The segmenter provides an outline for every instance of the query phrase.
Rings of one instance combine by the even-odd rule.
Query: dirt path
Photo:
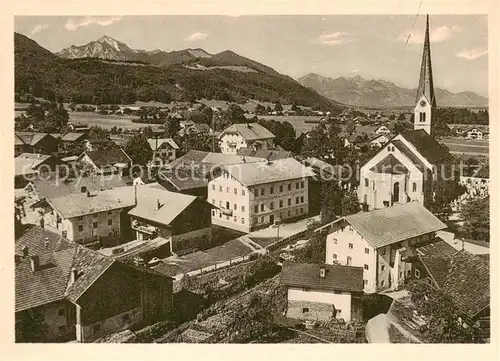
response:
[[[382,313],[372,318],[367,322],[366,329],[366,338],[369,343],[390,343],[389,335],[388,330],[389,324],[388,319],[386,314]]]

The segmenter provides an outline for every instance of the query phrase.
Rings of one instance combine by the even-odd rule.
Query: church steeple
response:
[[[414,113],[414,130],[423,129],[431,135],[432,135],[432,111],[437,105],[434,92],[431,58],[430,44],[429,25],[429,15],[426,16],[426,28],[425,35],[422,58],[419,82],[417,91],[415,108]]]

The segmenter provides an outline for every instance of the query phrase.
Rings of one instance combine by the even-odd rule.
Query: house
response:
[[[271,161],[261,160],[257,162],[244,162],[237,164],[222,165],[211,172],[208,188],[208,195],[207,200],[218,208],[212,210],[212,223],[218,225],[247,233],[253,230],[271,225],[278,221],[295,219],[306,217],[309,211],[308,192],[308,178],[314,175],[312,171],[293,158],[288,158]]]
[[[53,172],[56,172],[58,176],[64,176],[67,170],[64,166],[67,164],[59,159],[51,155],[36,154],[30,153],[23,153],[14,158],[15,168],[15,179],[14,177],[15,188],[23,188],[32,180],[40,176],[45,177],[50,177]]]
[[[23,153],[34,153],[47,155],[51,155],[57,151],[58,147],[58,141],[55,137],[50,134],[46,133],[24,132],[15,132],[15,143],[14,156],[16,157]]]
[[[460,176],[460,184],[466,187],[467,189],[466,193],[462,196],[477,198],[478,197],[485,197],[489,195],[489,189],[490,185],[489,172],[484,171],[480,171],[476,173],[471,176]]]
[[[315,321],[329,321],[333,319],[343,320],[347,323],[362,319],[362,306],[360,300],[363,294],[363,267],[358,267],[338,265],[293,263],[284,263],[281,274],[281,284],[287,288],[287,298],[286,317],[295,319]]]
[[[376,135],[370,139],[370,146],[373,148],[380,148],[390,140],[390,135],[386,133],[381,133]]]
[[[204,200],[194,196],[173,192],[166,190],[160,185],[156,183],[135,187],[137,192],[137,203],[128,213],[131,218],[131,226],[135,234],[134,239],[141,240],[153,239],[159,237],[168,240],[171,252],[202,247],[211,242],[211,218],[210,214],[211,206]]]
[[[132,160],[121,147],[114,147],[112,148],[105,149],[98,151],[86,151],[81,154],[76,161],[76,164],[82,166],[86,166],[89,172],[98,175],[104,175],[117,174],[121,176],[129,176],[131,165],[132,167]]]
[[[236,154],[243,157],[254,157],[258,158],[267,159],[271,161],[281,159],[293,157],[293,155],[291,151],[280,150],[276,149],[261,149],[247,148],[239,148]]]
[[[86,124],[76,123],[72,123],[74,124],[69,124],[68,127],[69,128],[71,132],[87,133],[90,131],[90,127]],[[96,111],[97,113],[97,109],[96,107]]]
[[[363,212],[342,217],[320,228],[316,231],[327,230],[325,264],[341,264],[351,266],[359,266],[364,268],[363,280],[365,293],[373,293],[388,289],[395,289],[404,282],[410,267],[402,261],[407,248],[411,248],[434,240],[436,231],[444,229],[448,227],[417,201],[368,212]]]
[[[107,334],[121,331],[137,324],[150,324],[169,318],[172,313],[173,298],[172,293],[173,279],[149,269],[125,264],[107,257],[87,248],[69,241],[60,235],[39,227],[33,227],[15,241],[15,322],[16,342],[65,342],[75,340],[79,342],[90,342]]]
[[[176,159],[176,153],[179,148],[177,144],[173,139],[167,138],[149,138],[148,142],[153,152],[153,155],[149,165],[153,166],[160,167]]]
[[[224,154],[236,154],[240,148],[269,149],[273,147],[273,140],[276,136],[258,123],[247,123],[245,124],[234,124],[225,129],[219,136],[220,142],[219,141],[221,152]]]
[[[465,139],[480,139],[480,140],[489,138],[489,132],[487,129],[473,126],[473,127],[466,128],[462,133],[463,134]]]
[[[78,143],[84,140],[88,137],[86,133],[84,132],[68,132],[61,137],[61,143],[64,145],[73,145]]]
[[[114,246],[132,239],[133,235],[130,228],[130,219],[127,213],[135,204],[134,187],[121,187],[100,191],[92,191],[82,186],[79,193],[74,192],[62,196],[51,198],[44,198],[32,204],[30,208],[37,209],[43,215],[40,221],[40,225],[62,235],[71,241],[84,245],[97,245]]]
[[[440,289],[451,297],[461,315],[459,321],[463,323],[465,327],[475,326],[488,331],[486,338],[489,338],[490,310],[490,270],[489,257],[471,254],[463,250],[458,251],[442,240],[437,243],[417,248],[405,261],[411,265],[410,278],[424,280],[434,289]]]

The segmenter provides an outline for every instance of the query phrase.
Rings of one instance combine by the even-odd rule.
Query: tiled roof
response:
[[[100,168],[107,166],[111,166],[118,163],[127,163],[131,162],[130,157],[126,154],[122,148],[118,147],[114,147],[108,149],[96,151],[85,152],[95,165]]]
[[[79,216],[112,210],[116,209],[120,209],[133,206],[135,203],[134,187],[125,186],[103,191],[99,191],[89,196],[85,193],[75,193],[64,196],[58,197],[48,200],[49,204],[57,210],[65,218],[71,218]]]
[[[287,158],[269,162],[261,160],[258,162],[249,162],[238,164],[224,165],[223,167],[228,173],[239,181],[245,186],[249,186],[296,179],[314,176],[314,172],[310,168],[306,167],[293,158]]]
[[[189,150],[186,154],[179,158],[178,158],[170,163],[169,166],[174,167],[178,165],[185,164],[191,164],[192,162],[201,163],[206,156],[210,153],[209,152],[196,150]]]
[[[422,246],[416,248],[416,253],[419,257],[421,261],[426,267],[436,282],[438,286],[442,286],[446,279],[451,261],[451,256],[457,253],[456,249],[440,238],[436,238],[435,242]]]
[[[47,136],[48,136],[52,137],[47,133],[24,132],[23,132],[16,132],[16,135],[26,144],[32,145],[34,146],[35,145],[41,140]]]
[[[370,169],[373,172],[379,173],[396,174],[406,174],[410,172],[393,154],[389,154],[382,160]]]
[[[327,265],[300,263],[284,263],[281,275],[281,283],[286,286],[293,287],[306,287],[315,290],[325,290],[332,291],[334,290],[352,292],[362,292],[364,287],[363,282],[363,268],[350,266],[336,265]],[[320,269],[325,267],[325,277],[320,277]]]
[[[436,164],[452,159],[452,156],[446,148],[436,141],[436,139],[428,134],[425,130],[419,129],[421,130],[414,130],[403,133],[402,132],[402,136],[414,146],[421,155],[425,158],[432,164]]]
[[[393,139],[391,142],[394,146],[404,154],[416,167],[422,171],[423,170],[427,168],[425,164],[424,164],[416,154],[414,154],[412,150],[405,145],[403,141],[397,139]]]
[[[451,257],[451,261],[447,278],[442,287],[452,298],[462,313],[472,318],[479,312],[490,304],[490,267],[488,258],[470,254],[465,251],[459,251]]]
[[[29,153],[23,153],[15,158],[15,175],[31,174],[36,173],[35,169],[41,164],[51,157],[50,155],[35,154]]]
[[[202,161],[202,163],[207,163],[216,165],[231,164],[237,164],[245,162],[261,162],[262,160],[261,158],[246,156],[235,155],[229,154],[215,153],[209,152],[206,156]]]
[[[358,213],[341,218],[335,222],[343,220],[347,222],[369,242],[373,247],[377,248],[392,244],[414,237],[444,229],[448,227],[417,201],[413,201],[403,204],[384,208],[367,212]]]
[[[61,138],[62,141],[69,141],[67,142],[77,141],[86,136],[85,133],[77,132],[71,132],[64,134]]]
[[[292,152],[288,151],[272,150],[259,149],[255,150],[252,148],[240,148],[237,152],[238,157],[239,156],[263,158],[273,160],[292,157]]]
[[[137,187],[137,205],[128,212],[129,215],[138,217],[158,223],[168,225],[188,207],[196,198],[195,196],[186,195],[181,193],[172,192],[165,190],[157,184],[150,184]],[[161,206],[159,210],[157,207],[157,202],[159,201]]]
[[[179,147],[172,138],[157,138],[159,139],[154,138],[150,138],[149,137],[148,142],[152,150],[155,151],[160,148],[161,148],[163,144],[167,144],[173,149],[179,149]]]
[[[274,134],[264,127],[257,123],[249,123],[247,124],[234,124],[225,129],[221,134],[221,138],[225,133],[237,133],[241,135],[244,139],[248,140],[252,140],[267,139],[273,138],[276,136]]]
[[[95,176],[61,179],[54,177],[38,177],[31,182],[39,196],[39,198],[45,198],[50,199],[77,193],[81,193],[82,186],[84,187],[92,192],[127,186],[122,178],[113,174],[112,176]]]

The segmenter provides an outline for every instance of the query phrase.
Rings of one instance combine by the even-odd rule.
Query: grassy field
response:
[[[90,126],[97,126],[110,129],[114,126],[118,128],[127,129],[136,129],[147,126],[147,124],[135,123],[132,122],[133,116],[129,116],[109,115],[102,115],[90,112],[69,112],[70,119],[69,123],[84,123]]]
[[[305,120],[313,120],[318,121],[322,118],[318,116],[283,116],[269,115],[267,116],[259,116],[259,117],[267,120],[272,119],[282,122],[289,122],[294,128],[298,136],[299,134],[305,133],[313,129],[317,124],[313,123],[306,123]],[[253,117],[253,115],[248,114],[247,117]]]

